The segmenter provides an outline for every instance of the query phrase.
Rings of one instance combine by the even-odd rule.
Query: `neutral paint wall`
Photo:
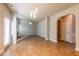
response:
[[[11,17],[10,11],[8,9],[4,4],[0,4],[0,16],[2,16],[10,19]]]
[[[11,20],[11,16],[10,12],[7,7],[3,4],[0,4],[0,18],[1,16],[3,21],[5,17],[6,18],[10,20]],[[0,29],[1,28],[4,30],[3,28],[4,24],[2,27],[0,25]],[[11,34],[9,30],[9,34],[11,37],[10,33]],[[10,37],[9,40],[10,42]],[[4,41],[6,41],[5,39]],[[9,27],[9,29],[10,29],[10,28]],[[3,33],[4,33],[4,32],[3,31]],[[1,37],[1,36],[0,35],[0,37]],[[3,38],[2,39],[3,41]],[[1,40],[1,39],[0,38],[0,40]],[[1,45],[1,44],[0,43],[0,45]]]
[[[75,49],[78,50],[79,50],[79,4],[76,5],[70,8],[56,14],[52,16],[51,15],[50,22],[50,40],[55,41],[53,42],[57,42],[57,21],[59,17],[64,16],[68,14],[74,14],[76,17],[76,35],[75,33],[76,37],[76,45]]]
[[[50,17],[47,17],[47,39],[50,40]]]
[[[47,40],[48,40],[47,37],[47,18],[45,18],[45,19],[41,21],[38,23],[37,24],[37,35],[38,35],[45,38]]]
[[[53,16],[51,17],[50,18],[50,40],[56,42],[57,42],[57,24],[56,21],[57,23],[56,18],[55,20]]]
[[[18,27],[19,25],[18,34],[19,38],[21,36],[33,35],[36,35],[36,25],[33,21],[32,24],[29,24],[30,21],[27,19],[21,19],[20,18],[19,23]]]

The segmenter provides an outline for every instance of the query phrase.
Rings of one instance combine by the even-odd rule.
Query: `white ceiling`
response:
[[[11,10],[15,10],[19,15],[18,16],[19,18],[24,18],[25,17],[26,18],[27,17],[32,20],[37,21],[41,20],[48,16],[51,16],[66,9],[74,5],[77,5],[73,3],[11,3],[9,4],[8,4],[11,9]],[[38,12],[35,19],[33,18],[31,18],[30,13],[30,11],[35,10],[33,9],[38,8]],[[23,17],[21,17],[21,16],[22,16]]]

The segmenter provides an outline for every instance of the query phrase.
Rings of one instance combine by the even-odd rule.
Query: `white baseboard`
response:
[[[54,40],[50,38],[50,40],[54,42],[55,43],[57,43],[57,40],[54,39]]]
[[[75,43],[73,41],[63,40],[70,43]]]
[[[18,42],[23,39],[29,36],[24,36],[21,38],[17,39],[17,43]]]

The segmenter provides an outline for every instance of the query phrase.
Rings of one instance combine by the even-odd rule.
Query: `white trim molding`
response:
[[[49,39],[55,43],[57,43],[57,40],[55,39],[51,39],[51,38]]]
[[[21,38],[17,39],[17,43],[18,42],[27,37],[29,36],[24,36]]]

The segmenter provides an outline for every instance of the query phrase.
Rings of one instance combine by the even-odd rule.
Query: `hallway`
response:
[[[74,51],[75,46],[73,45],[75,44],[71,44],[67,42],[61,41],[56,44],[57,43],[54,43],[51,41],[44,40],[44,38],[37,36],[30,36],[20,41],[15,45],[17,46],[11,46],[7,49],[6,50],[3,54],[5,56],[6,55],[10,55],[8,56],[12,55],[15,56],[13,55],[22,56],[74,56],[79,55],[79,53]]]

